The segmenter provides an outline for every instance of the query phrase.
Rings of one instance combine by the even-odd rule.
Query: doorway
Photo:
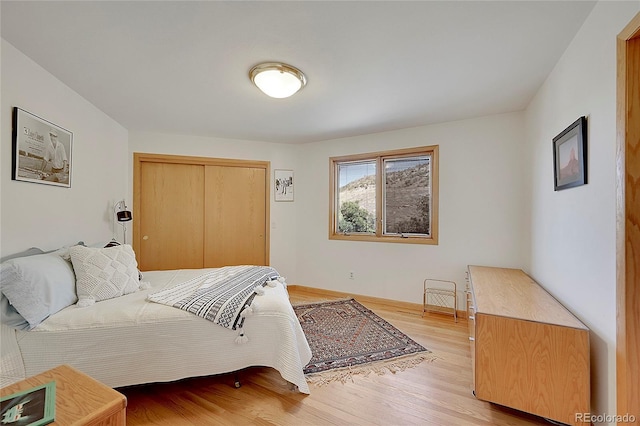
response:
[[[622,416],[628,413],[640,419],[640,338],[640,13],[638,13],[618,36],[617,43],[617,190],[617,349],[616,365],[617,371],[617,414]]]

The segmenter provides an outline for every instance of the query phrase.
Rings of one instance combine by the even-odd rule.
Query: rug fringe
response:
[[[394,374],[416,366],[424,361],[432,362],[439,358],[430,351],[428,352],[423,352],[389,360],[384,360],[372,363],[362,365],[352,366],[305,375],[308,383],[319,386],[323,386],[332,382],[339,381],[344,384],[348,381],[353,382],[353,377],[357,375],[367,377],[372,373],[374,373],[380,376],[390,372]]]

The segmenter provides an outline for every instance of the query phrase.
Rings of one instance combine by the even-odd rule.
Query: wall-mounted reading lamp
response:
[[[132,219],[132,215],[131,211],[127,207],[125,202],[123,198],[123,200],[117,202],[114,206],[114,210],[116,217],[117,221],[122,224],[123,230],[123,244],[126,244],[126,222],[131,221]]]

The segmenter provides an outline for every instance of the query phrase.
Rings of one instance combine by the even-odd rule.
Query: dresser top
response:
[[[469,265],[468,269],[474,295],[476,312],[483,314],[494,315],[581,329],[588,329],[585,325],[544,289],[520,269],[501,268]]]

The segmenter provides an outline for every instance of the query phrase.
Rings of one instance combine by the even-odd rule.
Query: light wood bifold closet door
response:
[[[269,265],[269,162],[134,153],[134,203],[133,244],[141,270],[186,269],[248,264]]]

